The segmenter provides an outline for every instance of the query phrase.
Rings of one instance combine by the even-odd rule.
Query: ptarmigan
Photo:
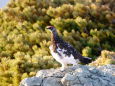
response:
[[[59,37],[57,32],[55,28],[56,27],[51,26],[47,26],[46,28],[51,31],[52,35],[51,36],[51,43],[52,43],[49,48],[51,53],[53,57],[54,59],[55,57],[55,60],[62,64],[61,70],[63,71],[67,66],[67,64],[71,64],[76,65],[81,62],[81,63],[86,64],[90,63],[91,62],[91,58],[83,57],[73,46],[66,42],[60,37]]]

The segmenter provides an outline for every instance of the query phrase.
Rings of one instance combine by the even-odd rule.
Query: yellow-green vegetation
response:
[[[106,50],[104,50],[101,52],[101,56],[98,57],[98,59],[95,59],[97,60],[93,62],[88,65],[96,66],[100,66],[108,64],[115,64],[115,52],[111,52]]]
[[[61,36],[67,41],[72,44],[75,48],[85,56],[91,57],[94,59],[98,56],[99,56],[101,51],[105,49],[111,51],[115,51],[115,13],[114,0],[11,0],[11,1],[5,9],[0,9],[0,86],[18,86],[20,81],[24,78],[27,77],[35,75],[36,71],[47,68],[55,68],[59,67],[59,65],[51,56],[48,48],[50,44],[50,32],[46,31],[45,28],[48,25],[52,25],[56,27],[58,31],[60,36]]]

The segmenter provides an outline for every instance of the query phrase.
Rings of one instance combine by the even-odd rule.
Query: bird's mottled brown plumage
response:
[[[72,46],[66,42],[61,39],[63,38],[60,38],[56,32],[54,33],[52,33],[51,38],[51,42],[53,46],[53,51],[58,53],[58,51],[56,51],[57,46],[58,47],[62,49],[68,50],[68,52],[66,51],[63,53],[65,54],[69,56],[70,56],[72,53],[75,59],[82,58],[82,55],[73,48],[73,46]]]
[[[64,53],[62,54],[66,57],[71,57],[71,54],[74,58],[75,59],[77,60],[77,59],[81,62],[85,64],[89,63],[90,61],[91,63],[91,59],[83,57],[73,46],[66,42],[60,37],[59,37],[57,32],[55,28],[53,26],[49,26],[48,29],[52,32],[51,39],[51,43],[53,44],[51,44],[53,47],[53,52],[56,53],[61,57],[64,57],[60,54]]]
[[[51,45],[53,45],[53,51],[56,52],[56,46],[57,48],[56,43],[56,42],[54,38],[54,35],[52,33],[51,38]]]

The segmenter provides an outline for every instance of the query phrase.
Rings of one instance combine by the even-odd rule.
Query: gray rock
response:
[[[20,86],[41,86],[42,84],[43,79],[38,77],[32,77],[30,78],[25,78],[25,79],[21,81]]]
[[[103,72],[111,74],[115,76],[115,65],[111,65],[109,64],[105,66],[100,66],[97,68],[103,71]]]
[[[53,69],[41,70],[37,72],[36,76],[29,78],[27,78],[21,81],[20,86],[115,86],[115,65],[108,65],[97,67],[98,68],[91,66],[82,65],[78,65],[76,66],[72,66],[67,68],[63,71],[60,71],[59,67],[58,69]]]
[[[49,77],[45,79],[44,78],[43,85],[44,86],[52,86],[50,85],[55,86],[63,86],[61,82],[61,78]]]

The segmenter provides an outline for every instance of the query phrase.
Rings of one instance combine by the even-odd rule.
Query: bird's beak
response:
[[[50,30],[49,26],[45,27],[45,30],[49,32]]]

